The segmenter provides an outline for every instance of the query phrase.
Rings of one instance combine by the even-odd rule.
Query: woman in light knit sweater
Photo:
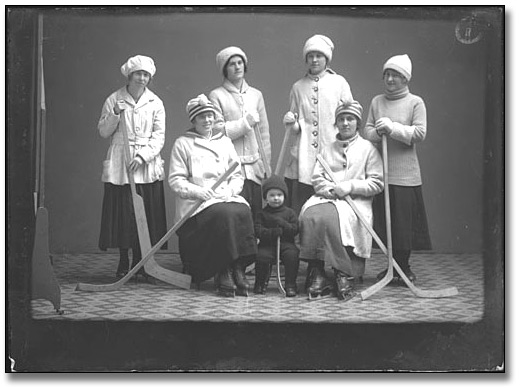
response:
[[[410,267],[409,261],[412,250],[431,250],[431,245],[425,208],[422,193],[422,182],[419,162],[416,150],[416,144],[424,140],[427,132],[427,121],[426,108],[422,98],[409,92],[408,85],[412,75],[412,64],[408,54],[394,56],[387,60],[383,67],[384,94],[374,97],[371,104],[366,125],[362,134],[365,138],[380,145],[383,134],[388,137],[388,162],[393,251],[394,257],[409,279],[413,282],[416,278]],[[376,196],[374,203],[374,227],[379,236],[386,242],[384,199],[383,194]],[[385,276],[386,270],[378,274],[378,280]]]
[[[262,144],[269,165],[271,158],[271,149],[269,129],[269,125],[263,96],[261,92],[247,83],[244,77],[247,70],[248,59],[244,51],[237,47],[231,46],[220,51],[216,57],[217,66],[224,77],[224,81],[222,85],[210,92],[209,98],[224,117],[224,132],[232,141],[239,156],[242,167],[242,172],[245,177],[244,188],[240,194],[248,201],[254,215],[262,209],[262,203],[261,182],[264,177],[266,169],[263,163],[254,131],[257,124]]]
[[[300,258],[308,261],[311,270],[306,281],[306,287],[310,297],[323,294],[331,288],[325,276],[324,265],[332,266],[335,275],[337,295],[340,300],[347,299],[353,295],[355,279],[363,276],[365,269],[365,260],[371,257],[372,238],[349,205],[343,198],[349,194],[366,221],[372,223],[372,197],[383,190],[383,169],[381,157],[374,145],[359,136],[358,131],[362,121],[362,107],[356,100],[349,104],[342,104],[335,111],[337,134],[335,140],[329,147],[324,149],[321,154],[334,174],[334,180],[327,174],[319,162],[316,163],[312,177],[312,183],[316,193],[303,206],[300,217]]]
[[[303,57],[307,66],[307,74],[293,85],[290,94],[290,107],[283,119],[286,130],[291,130],[298,138],[291,152],[292,157],[288,163],[285,170],[289,192],[289,196],[287,204],[299,213],[304,202],[314,194],[311,180],[317,154],[327,148],[335,141],[336,131],[334,127],[335,115],[335,110],[340,103],[351,103],[353,99],[350,87],[345,78],[337,74],[329,67],[334,49],[334,44],[329,38],[323,35],[314,35],[306,41],[303,50]]]

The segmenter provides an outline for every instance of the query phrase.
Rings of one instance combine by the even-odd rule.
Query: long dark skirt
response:
[[[99,247],[102,251],[108,248],[132,248],[139,245],[133,203],[129,184],[123,185],[116,185],[109,183],[105,183],[102,211],[101,227],[99,241]],[[136,191],[143,199],[152,246],[156,243],[165,235],[167,230],[165,200],[163,185],[163,181],[156,181],[156,182],[145,184],[136,184]],[[167,249],[167,243],[166,242],[160,249]]]
[[[422,193],[422,186],[416,186],[410,187],[406,186],[389,185],[391,217],[392,235],[393,250],[432,250],[427,219]],[[387,238],[386,231],[384,192],[375,196],[373,203],[374,221],[374,229],[378,235],[386,245]]]
[[[187,220],[177,232],[179,239],[179,247],[181,259],[187,271],[192,277],[194,282],[199,282],[209,279],[232,263],[235,259],[250,257],[253,263],[257,251],[257,247],[252,217],[250,209],[247,205],[239,203],[218,203],[210,206]]]
[[[291,179],[285,178],[285,182],[288,188],[288,197],[286,200],[285,204],[296,212],[298,216],[301,210],[301,209],[305,203],[311,196],[315,194],[314,189],[312,185],[308,185],[300,182],[296,179]]]

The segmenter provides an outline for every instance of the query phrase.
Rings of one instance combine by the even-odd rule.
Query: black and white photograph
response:
[[[505,104],[506,6],[275,6],[12,6],[5,6],[6,240],[6,372],[108,372],[505,372]]]

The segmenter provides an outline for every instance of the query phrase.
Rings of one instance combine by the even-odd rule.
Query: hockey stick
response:
[[[278,235],[276,242],[276,259],[277,279],[277,285],[279,292],[285,296],[286,296],[286,292],[283,286],[281,281],[280,262],[280,238]]]
[[[278,160],[276,166],[275,170],[275,174],[283,178],[284,176],[288,161],[290,148],[292,147],[295,137],[291,128],[288,128],[285,133]]]
[[[195,212],[203,202],[202,200],[198,200],[192,207],[180,220],[176,222],[174,226],[151,248],[137,265],[128,272],[125,276],[114,283],[101,285],[88,284],[84,283],[78,283],[76,290],[79,291],[113,291],[117,290],[131,278],[161,247]],[[230,165],[226,171],[215,183],[211,188],[215,190],[225,181],[226,181],[240,163],[236,161]]]
[[[366,299],[383,288],[393,280],[393,249],[391,225],[390,201],[389,194],[388,169],[388,159],[387,136],[385,133],[382,137],[383,170],[384,188],[385,214],[387,242],[387,250],[386,254],[388,259],[388,266],[384,277],[366,290],[361,293],[362,299]]]
[[[406,284],[416,296],[423,298],[442,298],[457,295],[458,291],[456,287],[452,287],[438,290],[424,290],[417,287],[409,280],[392,256],[391,257],[393,268],[395,268]],[[383,243],[373,229],[371,225],[370,226],[348,194],[344,199],[351,207],[363,225],[369,232],[385,255],[387,255],[388,251]],[[384,283],[383,285],[379,282],[361,293],[362,300],[366,299],[384,287]],[[335,184],[337,183],[330,168],[322,156],[318,154],[317,159],[327,173]]]
[[[127,173],[130,184],[134,210],[140,247],[142,253],[150,251],[152,246],[151,243],[145,208],[143,198],[137,193],[134,176],[134,172],[130,171],[129,165],[132,159],[128,135],[128,130],[125,112],[122,111],[121,120],[126,162],[128,170]],[[191,276],[161,267],[153,256],[144,264],[144,269],[146,273],[160,280],[172,285],[185,289],[189,289],[191,284]]]

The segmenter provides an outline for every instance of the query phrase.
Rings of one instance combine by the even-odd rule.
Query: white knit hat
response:
[[[208,99],[206,95],[201,94],[196,97],[192,99],[187,103],[186,110],[188,114],[190,122],[193,122],[193,119],[198,115],[205,112],[212,111],[217,118],[218,112],[212,102]]]
[[[121,66],[121,72],[126,78],[132,73],[136,71],[143,70],[149,73],[153,77],[156,71],[156,68],[153,59],[149,57],[140,55],[136,55],[136,56],[129,58],[126,63]]]
[[[244,51],[238,47],[231,46],[221,50],[216,56],[216,63],[219,70],[222,73],[227,62],[231,57],[237,55],[241,56],[246,66],[247,66],[248,60],[246,55]]]
[[[387,60],[383,67],[383,73],[387,69],[391,69],[396,71],[403,75],[409,82],[412,76],[412,64],[411,60],[407,54],[399,55],[394,56]]]
[[[313,51],[317,51],[321,53],[326,56],[329,62],[331,61],[334,48],[333,42],[326,36],[317,34],[313,36],[306,41],[303,50],[303,54],[304,60],[306,60],[307,54]]]

